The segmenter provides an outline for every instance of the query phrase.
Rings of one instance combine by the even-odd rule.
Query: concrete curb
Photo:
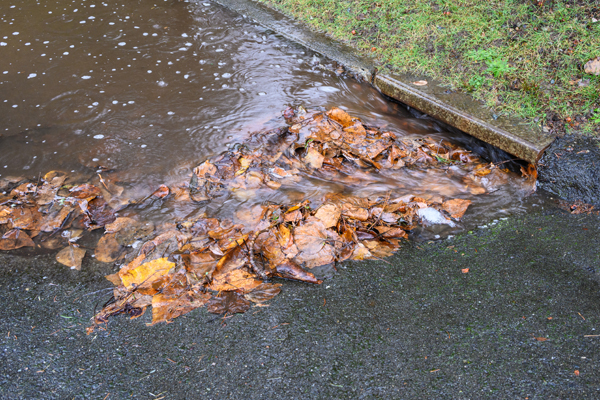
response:
[[[433,79],[420,75],[408,75],[400,76],[378,75],[376,66],[372,61],[356,55],[353,49],[322,34],[312,31],[302,24],[266,6],[251,0],[214,0],[219,4],[255,21],[261,25],[279,34],[345,66],[346,70],[358,78],[368,81],[383,94],[403,103],[483,141],[499,148],[519,158],[532,163],[537,163],[546,148],[556,139],[522,120],[495,115],[482,104],[466,94],[450,92]],[[427,80],[427,85],[415,86],[413,82]]]

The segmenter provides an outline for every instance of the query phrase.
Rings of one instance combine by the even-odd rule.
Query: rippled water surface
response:
[[[281,111],[289,105],[311,108],[339,106],[368,123],[401,133],[447,137],[432,121],[412,118],[403,108],[385,101],[374,89],[321,66],[329,61],[211,2],[162,1],[18,1],[4,0],[0,9],[0,176],[37,176],[51,170],[59,169],[90,177],[100,172],[115,175],[140,197],[150,194],[159,185],[186,180],[194,166],[256,130],[282,125]],[[435,191],[460,194],[460,183],[439,175],[406,174],[406,192]],[[480,208],[493,207],[496,216],[521,207],[513,189],[505,189],[479,201]]]

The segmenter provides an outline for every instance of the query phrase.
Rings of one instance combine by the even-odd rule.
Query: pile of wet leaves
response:
[[[99,173],[96,183],[74,183],[75,177],[53,171],[33,182],[2,180],[0,186],[4,193],[0,199],[0,250],[9,250],[25,247],[40,247],[59,250],[56,261],[79,270],[87,250],[77,243],[84,232],[99,230],[103,233],[93,250],[94,257],[101,262],[118,262],[121,269],[106,278],[116,286],[112,297],[95,317],[91,330],[119,313],[137,317],[152,305],[152,323],[167,322],[198,307],[206,306],[209,312],[220,314],[245,312],[252,304],[269,300],[280,292],[282,283],[274,283],[274,277],[320,284],[312,269],[345,261],[388,257],[395,252],[414,228],[425,223],[454,225],[463,217],[472,200],[434,195],[420,197],[407,193],[405,188],[378,190],[377,186],[358,195],[353,190],[336,190],[315,198],[297,189],[319,182],[334,182],[346,189],[365,186],[365,182],[394,181],[394,177],[410,169],[442,171],[447,174],[459,174],[465,197],[487,194],[491,188],[507,183],[507,171],[496,165],[486,163],[474,155],[445,140],[403,137],[366,124],[338,108],[319,113],[289,108],[284,113],[286,127],[252,133],[247,140],[196,166],[189,182],[158,188],[150,197],[135,200],[123,198],[123,188],[106,181]],[[158,226],[138,220],[131,206],[153,201],[195,204],[195,212],[180,220]],[[218,216],[210,210],[232,198],[238,199],[240,206],[228,216]],[[533,186],[536,174],[524,171]]]

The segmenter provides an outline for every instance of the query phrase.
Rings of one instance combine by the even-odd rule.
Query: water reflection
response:
[[[86,0],[64,1],[7,0],[1,5],[0,73],[0,176],[35,176],[57,168],[90,177],[101,171],[113,171],[129,190],[141,197],[148,195],[159,185],[185,180],[193,167],[203,160],[225,149],[228,144],[245,138],[249,132],[282,124],[281,112],[287,105],[328,108],[338,106],[374,125],[400,133],[446,135],[431,121],[415,119],[398,106],[387,102],[369,87],[320,67],[319,56],[276,35],[213,3],[166,0],[152,2],[140,1],[115,2]],[[440,176],[415,175],[402,178],[407,190],[422,190],[425,183],[444,191],[450,183]],[[506,191],[489,197],[494,204],[514,204],[514,193]]]

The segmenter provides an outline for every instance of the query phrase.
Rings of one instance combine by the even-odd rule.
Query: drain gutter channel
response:
[[[323,34],[312,31],[302,24],[274,10],[252,0],[212,0],[217,3],[255,21],[261,25],[294,42],[298,43],[343,65],[349,73],[370,83],[383,94],[422,112],[483,141],[499,148],[523,160],[533,163],[538,161],[547,147],[554,141],[554,137],[520,119],[497,116],[485,106],[464,93],[452,93],[433,79],[422,75],[411,74],[396,76],[377,74],[377,69],[373,61],[357,56],[352,48],[342,43],[335,41]],[[412,82],[427,80],[427,85],[417,86]]]

